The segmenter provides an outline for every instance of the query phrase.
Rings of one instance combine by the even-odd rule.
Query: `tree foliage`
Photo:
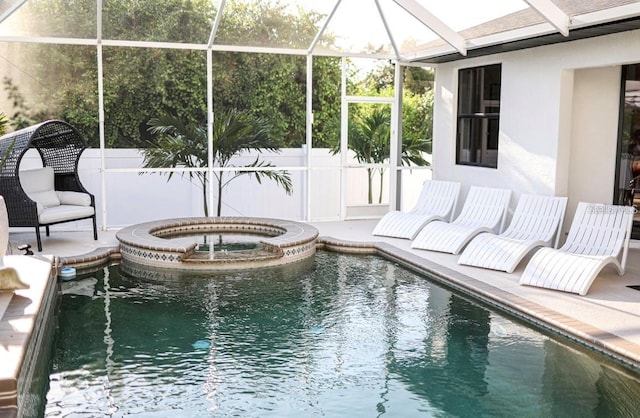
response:
[[[102,46],[104,109],[105,146],[112,148],[142,148],[158,145],[147,129],[149,120],[163,114],[173,114],[187,124],[201,125],[205,123],[207,106],[206,52],[199,50]],[[15,129],[50,118],[62,119],[77,127],[93,148],[99,146],[98,85],[98,52],[93,46],[42,44],[20,44],[21,62],[29,63],[28,70],[29,81],[5,79],[5,91],[15,107],[5,111]],[[212,65],[214,110],[235,108],[269,121],[272,128],[272,139],[284,147],[299,147],[305,143],[307,62],[304,56],[231,52],[214,52]],[[102,4],[102,37],[106,39],[123,39],[164,42],[205,43],[209,38],[218,3],[207,0],[111,0]],[[233,45],[247,44],[297,48],[308,46],[324,16],[311,11],[292,14],[284,2],[277,0],[254,2],[228,0],[215,42]],[[341,78],[340,57],[313,57],[312,135],[314,147],[331,147],[339,135]],[[95,2],[70,2],[66,0],[34,1],[28,3],[30,32],[46,35],[92,37],[96,35]],[[423,101],[433,76],[419,68],[404,68],[405,90],[412,93],[411,102],[405,105],[405,132],[409,137],[426,138],[430,136],[430,104]],[[375,69],[353,88],[378,94],[393,85],[393,68],[387,65]],[[330,46],[332,35],[325,33],[322,42]]]
[[[201,123],[206,120],[207,92],[205,51],[174,49],[157,49],[104,46],[103,51],[105,143],[108,148],[139,148],[154,144],[146,128],[150,118],[163,113],[173,114],[190,123]],[[237,108],[271,121],[275,137],[282,146],[298,147],[305,143],[306,105],[306,58],[302,56],[215,52],[212,67],[214,77],[213,88],[214,108]],[[98,118],[97,59],[95,48],[87,47],[32,44],[23,53],[25,62],[46,63],[28,68],[39,84],[48,88],[29,91],[30,101],[14,119],[21,125],[46,117],[62,118],[77,127],[92,147],[99,146]],[[103,37],[107,39],[121,39],[194,43],[207,43],[216,9],[209,0],[114,0],[103,3]],[[317,31],[317,24],[324,17],[312,12],[294,16],[278,0],[252,4],[239,1],[227,1],[217,38],[221,43],[240,44],[251,41],[255,45],[266,44],[284,47],[300,47],[308,44]],[[63,27],[75,27],[89,38],[95,36],[95,6],[76,10],[65,0],[30,2],[31,22],[55,22],[53,33],[64,35]],[[313,104],[318,117],[318,145],[322,146],[329,134],[325,131],[333,126],[323,124],[322,108],[334,109],[339,100],[339,88],[330,96],[325,95]],[[340,77],[339,67],[323,64],[332,60],[319,60],[314,67],[317,84],[339,85]]]
[[[106,147],[138,148],[153,143],[146,129],[148,121],[153,117],[160,114],[173,114],[187,123],[196,124],[206,122],[206,54],[201,51],[192,51],[126,48],[105,48],[104,56],[105,78],[104,82],[105,132]]]

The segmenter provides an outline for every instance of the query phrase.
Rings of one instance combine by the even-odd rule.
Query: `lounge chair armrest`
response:
[[[81,192],[67,191],[57,191],[57,194],[60,201],[60,204],[64,205],[87,206],[91,206],[91,198],[89,194]]]

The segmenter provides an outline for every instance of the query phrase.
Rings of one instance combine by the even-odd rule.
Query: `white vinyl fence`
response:
[[[380,216],[389,209],[389,168],[384,171],[382,205],[377,205],[380,183],[378,173],[374,175],[373,189],[374,205],[369,205],[367,198],[367,176],[365,168],[354,168],[340,169],[340,157],[332,155],[328,149],[313,149],[309,158],[304,148],[291,149],[282,149],[280,153],[261,153],[260,159],[278,167],[287,168],[293,183],[293,193],[289,195],[274,181],[264,178],[260,184],[253,176],[243,175],[233,180],[223,189],[221,216],[248,216],[308,221],[341,220],[341,198],[345,198],[346,216],[350,218]],[[190,181],[187,173],[174,172],[170,180],[168,172],[140,173],[137,169],[142,167],[143,158],[140,151],[133,149],[105,149],[104,185],[100,149],[88,149],[82,154],[79,166],[79,175],[83,184],[96,198],[98,226],[102,229],[118,229],[132,224],[161,219],[204,215],[202,188],[197,180]],[[423,181],[431,176],[431,170],[424,169],[402,170],[402,209],[410,209],[414,204]],[[51,229],[62,230],[80,230],[91,229],[89,220],[56,225]],[[21,170],[39,167],[41,163],[35,151],[29,151],[22,161]],[[231,165],[243,166],[253,162],[258,154],[254,152],[234,158]],[[214,207],[209,209],[209,216],[216,216],[217,186],[214,185]],[[342,174],[346,175],[345,184],[345,194],[341,194]],[[352,208],[378,208],[377,211],[356,211]],[[233,173],[225,173],[225,179],[229,178]],[[306,170],[308,157],[311,169]]]

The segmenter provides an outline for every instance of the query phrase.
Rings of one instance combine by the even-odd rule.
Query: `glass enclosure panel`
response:
[[[273,167],[292,168],[306,168],[307,158],[306,148],[282,148],[278,151],[269,151],[263,148],[259,150],[240,151],[232,156],[229,160],[224,159],[220,160],[220,154],[213,154],[219,157],[214,159],[214,167],[228,168],[223,177],[232,176],[235,170],[244,171],[255,171],[261,168],[266,172],[273,171]]]
[[[358,96],[369,96],[394,97],[394,66],[387,60],[363,58],[349,58],[347,61],[347,95]]]
[[[24,43],[0,43],[0,54],[6,59],[0,60],[0,72],[3,76],[3,92],[0,96],[0,105],[4,113],[10,118],[11,130],[21,128],[50,119],[64,120],[77,128],[88,142],[90,147],[98,146],[98,108],[96,47],[87,46]]]
[[[78,175],[82,184],[88,192],[94,195],[96,207],[96,219],[99,230],[105,222],[102,209],[104,200],[102,193],[102,180],[101,159],[101,150],[98,148],[89,148],[82,153],[78,164]]]
[[[433,106],[434,96],[433,87],[434,73],[432,69],[428,69],[416,67],[403,67],[402,130],[402,166],[430,166],[432,160],[431,156],[432,152]]]
[[[234,53],[219,52],[213,54],[213,97],[215,114],[220,114],[234,109],[266,122],[266,127],[271,134],[271,140],[283,148],[297,148],[306,143],[306,57],[274,54]]]
[[[338,139],[337,148],[333,149],[327,148],[315,148],[311,149],[311,157],[309,178],[310,184],[309,193],[310,205],[309,212],[311,220],[336,220],[340,219],[342,179],[341,157],[339,140],[340,136],[339,130],[335,135]]]
[[[341,172],[340,168],[336,168],[337,164],[326,157],[313,158],[314,168],[310,173],[310,221],[340,220],[341,204]]]
[[[117,173],[111,172],[106,174],[108,227],[114,228],[151,220],[178,217],[204,216],[205,212],[204,203],[203,184],[197,180],[190,181],[188,174],[174,173],[169,181],[168,173]],[[304,219],[303,206],[303,199],[305,184],[303,171],[290,171],[286,173],[290,178],[290,194],[277,182],[265,177],[259,183],[253,175],[240,175],[233,178],[227,177],[222,189],[221,216],[253,216],[300,220]],[[217,183],[214,182],[213,207],[207,207],[209,216],[217,216],[218,198]],[[275,172],[281,176],[284,172]]]
[[[161,219],[180,217],[202,216],[203,212],[201,189],[189,182],[188,178],[183,178],[178,174],[172,176],[171,180],[167,182],[167,176],[156,173],[148,173],[141,175],[135,172],[131,173],[120,173],[106,172],[105,176],[107,201],[106,206],[108,217],[108,228],[120,228],[138,223]],[[96,206],[100,210],[101,206]]]
[[[382,103],[349,103],[348,108],[348,138],[347,145],[349,152],[349,165],[356,164],[381,164],[389,162],[390,152],[390,130],[391,108],[390,104]]]
[[[352,53],[376,53],[386,55],[390,58],[394,56],[391,42],[389,36],[374,0],[342,0],[320,39],[317,50],[322,51],[340,51]],[[366,22],[366,31],[356,23],[356,18],[358,22]]]
[[[313,120],[312,131],[312,144],[314,148],[339,148],[340,130],[341,84],[341,59],[336,57],[313,57],[313,78],[312,101]]]
[[[399,172],[402,187],[400,191],[399,189],[401,206],[398,210],[405,211],[409,211],[413,209],[417,202],[419,195],[422,190],[424,181],[432,179],[432,171],[429,169],[404,169]]]
[[[251,203],[251,197],[257,197],[267,199],[267,195],[273,196],[273,205],[288,204],[293,206],[281,211],[282,215],[290,211],[292,219],[303,219],[297,217],[303,210],[300,203],[292,203],[291,196],[302,201],[306,187],[306,182],[300,179],[303,174],[303,166],[306,162],[306,155],[302,149],[285,149],[280,153],[244,153],[231,159],[227,167],[233,167],[234,171],[213,171],[214,191],[222,186],[224,199],[221,203],[219,216],[258,216],[256,215],[244,215],[248,213],[255,213],[256,209],[263,211],[269,208],[252,208]],[[269,167],[290,167],[290,169],[280,170],[268,170]],[[255,166],[266,168],[262,170],[253,170]],[[217,215],[217,203],[212,214]],[[291,211],[295,206],[296,210]]]
[[[150,121],[155,118],[154,126],[178,126],[180,132],[189,131],[188,135],[179,136],[184,150],[191,150],[206,162],[206,147],[200,146],[206,142],[207,100],[206,63],[206,53],[202,51],[172,50],[144,48],[105,47],[103,51],[104,73],[105,141],[106,148],[157,148],[159,137],[152,135]],[[185,162],[183,157],[181,161],[169,161],[171,156],[167,155],[167,167]]]
[[[287,194],[285,190],[278,182],[265,178],[258,182],[254,176],[242,175],[236,178],[223,189],[221,204],[221,216],[238,216],[261,217],[297,220],[302,220],[306,217],[304,202],[305,197],[306,179],[304,171],[289,171],[288,174],[291,180],[291,194]],[[214,194],[214,205],[217,205],[217,194]],[[284,172],[275,172],[281,175]]]
[[[346,197],[347,217],[374,216],[383,208],[365,208],[371,206],[385,205],[388,210],[389,194],[390,123],[391,109],[390,104],[366,103],[349,103],[349,112],[347,145],[348,151],[346,165],[350,168],[345,171],[346,180],[345,193]],[[379,166],[369,166],[360,168],[357,166],[383,164]]]
[[[31,1],[27,1],[0,24],[0,35],[13,36],[31,36],[77,38],[96,38],[97,19],[96,14],[96,0],[78,0],[71,2]],[[1,13],[7,11],[2,8],[8,2],[1,2],[0,7]]]
[[[380,7],[385,17],[391,33],[391,35],[399,54],[406,57],[415,56],[419,51],[435,41],[439,41],[439,37],[424,24],[396,3],[392,1],[387,2],[380,2]]]
[[[213,44],[252,46],[283,48],[308,49],[321,26],[326,13],[316,10],[323,5],[311,5],[307,2],[301,2],[297,0],[282,0],[277,2],[265,2],[261,0],[245,0],[234,2],[226,2],[219,27]]]
[[[139,0],[134,2],[126,0],[104,0],[102,13],[103,19],[103,38],[121,40],[170,42],[207,44],[211,32],[215,11],[213,3],[219,3],[206,0],[193,0],[189,1],[177,0]]]
[[[345,197],[346,211],[345,215],[347,219],[370,218],[380,217],[389,211],[389,169],[382,170],[371,168],[345,168],[346,184]]]
[[[4,17],[5,14],[9,15],[10,14],[15,10],[23,5],[24,1],[22,0],[3,0],[1,1],[0,2],[0,16]]]

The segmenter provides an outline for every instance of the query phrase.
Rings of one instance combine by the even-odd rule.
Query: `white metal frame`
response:
[[[346,219],[346,211],[347,173],[348,169],[357,168],[388,168],[390,173],[396,173],[396,167],[393,161],[397,161],[398,137],[398,132],[397,123],[399,119],[397,113],[397,94],[393,97],[365,96],[357,96],[347,95],[346,59],[342,59],[342,72],[341,113],[340,151],[341,159],[340,173],[341,181],[340,218],[342,220]],[[390,106],[391,110],[390,131],[391,153],[389,163],[385,164],[349,164],[347,160],[348,150],[348,134],[349,104],[358,104],[360,103],[385,104]],[[390,185],[389,200],[391,206],[395,205],[397,189]]]

